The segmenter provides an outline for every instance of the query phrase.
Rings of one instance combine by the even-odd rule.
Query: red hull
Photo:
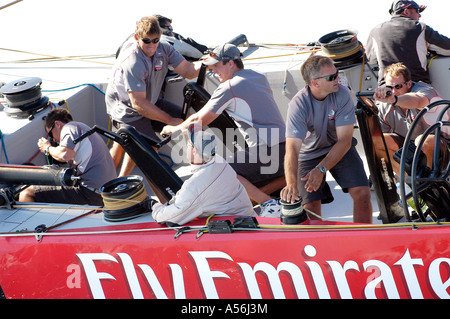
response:
[[[55,236],[46,235],[38,242],[35,237],[0,237],[0,284],[7,298],[241,298],[421,298],[450,298],[450,225],[438,225],[426,227],[419,225],[418,230],[412,227],[394,228],[381,227],[374,229],[353,230],[346,228],[336,228],[332,230],[291,232],[283,231],[236,231],[231,234],[205,234],[196,239],[197,231],[185,233],[174,240],[175,231],[171,230],[123,233]],[[145,228],[163,228],[156,224],[151,223],[131,226]],[[130,225],[101,228],[109,230],[130,229]],[[262,219],[259,224],[268,224],[267,219]],[[325,225],[315,222],[312,226]]]

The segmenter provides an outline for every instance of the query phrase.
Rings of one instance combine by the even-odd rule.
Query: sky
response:
[[[114,53],[123,40],[135,30],[136,21],[145,15],[160,14],[171,18],[174,31],[210,47],[221,44],[242,33],[246,35],[250,43],[286,43],[301,44],[316,41],[325,34],[343,29],[349,29],[358,31],[358,40],[364,44],[372,27],[390,18],[388,11],[393,0],[366,1],[362,0],[323,0],[319,1],[289,0],[264,1],[258,0],[244,0],[240,2],[210,1],[162,0],[158,1],[128,0],[124,1],[116,0],[25,0],[0,11],[0,48],[4,48],[58,56],[72,55],[109,54]],[[450,24],[448,16],[450,9],[450,0],[425,0],[417,2],[428,6],[422,15],[421,20],[442,34],[450,37]],[[1,6],[14,0],[0,0]],[[0,50],[0,61],[2,61],[2,50]]]

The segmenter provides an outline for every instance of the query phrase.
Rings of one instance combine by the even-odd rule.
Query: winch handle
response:
[[[106,130],[97,126],[98,125],[94,125],[92,128],[77,138],[73,140],[73,143],[76,144],[80,142],[84,139],[95,133],[98,133],[119,143],[120,144],[124,143],[124,139],[120,136],[112,132]]]
[[[173,134],[169,135],[165,134],[160,135],[165,139],[155,144],[157,145],[155,145],[158,149],[160,148],[171,141],[173,139],[178,137],[182,132],[181,130],[177,130]]]

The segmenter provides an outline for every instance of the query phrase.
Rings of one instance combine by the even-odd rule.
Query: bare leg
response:
[[[321,200],[317,200],[306,204],[304,204],[304,208],[310,211],[319,216],[321,216]],[[312,220],[320,220],[320,218],[308,213],[309,218]]]
[[[263,203],[272,199],[270,196],[260,190],[254,185],[246,179],[243,177],[239,175],[237,175],[238,180],[240,181],[246,190],[249,197],[252,201],[258,204],[259,204]]]
[[[124,150],[121,145],[116,142],[113,142],[113,144],[110,150],[110,154],[113,160],[116,170],[118,169],[121,162],[123,153],[124,153]]]
[[[425,154],[427,158],[427,166],[430,168],[432,168],[433,157],[434,147],[434,140],[435,140],[434,136],[430,135],[428,135],[423,145],[422,146],[422,150]],[[417,137],[415,141],[416,146],[417,145],[421,139],[422,134],[421,136]]]
[[[388,152],[389,157],[392,165],[393,171],[398,175],[399,175],[400,165],[393,158],[393,154],[402,146],[399,146],[393,137],[389,134],[385,134],[382,136],[384,136]]]
[[[372,212],[372,207],[370,189],[368,186],[360,186],[362,187],[349,188],[349,193],[353,200],[353,221],[356,223],[367,223],[371,224],[373,219]]]
[[[136,166],[134,162],[126,152],[123,159],[123,162],[120,170],[119,177],[122,177],[130,175],[135,167]]]
[[[28,187],[19,194],[19,201],[22,202],[34,202],[36,201],[35,197],[35,193],[33,188],[32,187]]]

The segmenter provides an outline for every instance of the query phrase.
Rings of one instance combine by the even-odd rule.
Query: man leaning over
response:
[[[268,80],[264,75],[252,70],[244,69],[240,51],[234,44],[224,44],[214,49],[204,63],[211,66],[213,71],[217,74],[221,83],[213,93],[210,99],[199,112],[192,115],[184,122],[176,126],[165,126],[162,133],[171,134],[178,130],[184,130],[192,123],[200,123],[204,126],[208,125],[225,110],[232,117],[243,134],[249,146],[245,151],[236,152],[232,158],[228,159],[232,168],[238,173],[238,178],[244,186],[251,200],[261,205],[263,215],[267,214],[272,215],[281,212],[281,206],[277,201],[254,185],[258,183],[267,183],[277,177],[283,176],[283,165],[285,150],[285,125],[283,119],[274,99]],[[273,171],[265,174],[264,166],[267,159],[270,163],[270,167]]]
[[[155,131],[160,131],[165,124],[175,125],[181,123],[181,107],[159,97],[169,66],[177,73],[186,78],[197,78],[202,62],[190,63],[168,43],[160,42],[161,32],[157,18],[152,16],[142,18],[138,23],[134,36],[130,38],[123,44],[113,69],[113,73],[107,88],[105,99],[108,113],[111,117],[114,131],[116,131],[125,124],[133,126],[141,133],[156,139]],[[115,142],[110,151],[117,169],[119,165],[123,152],[122,146]],[[135,164],[126,153],[119,176],[125,176],[130,174]]]
[[[314,56],[307,59],[300,69],[307,86],[294,97],[289,104],[287,117],[285,166],[286,186],[281,192],[282,199],[289,202],[295,202],[301,195],[305,208],[321,216],[321,204],[333,201],[331,191],[325,180],[326,171],[330,171],[336,181],[344,191],[349,193],[353,200],[353,222],[372,223],[372,211],[370,190],[362,161],[354,146],[356,141],[353,137],[353,130],[355,119],[354,106],[349,91],[338,83],[338,71],[330,58],[322,56]]]

